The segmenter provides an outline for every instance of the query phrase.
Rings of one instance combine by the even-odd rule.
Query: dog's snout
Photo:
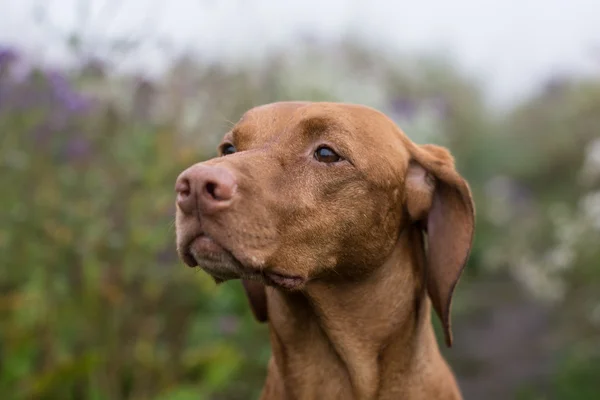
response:
[[[186,214],[191,214],[198,209],[197,211],[204,214],[210,214],[228,207],[234,196],[237,186],[236,180],[233,174],[223,167],[196,165],[183,172],[177,179],[175,188],[177,193],[177,203],[182,212]]]

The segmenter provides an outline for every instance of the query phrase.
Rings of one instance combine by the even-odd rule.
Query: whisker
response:
[[[227,128],[231,128],[237,124],[228,119],[225,115],[221,114],[218,115],[218,116],[222,121],[223,122],[227,122],[229,125],[229,127]]]

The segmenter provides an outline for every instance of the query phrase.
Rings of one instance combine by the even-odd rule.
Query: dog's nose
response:
[[[175,188],[177,193],[177,203],[182,212],[186,214],[191,214],[197,210],[202,214],[210,214],[221,210],[229,206],[234,196],[237,186],[236,180],[233,174],[226,169],[222,167],[199,165],[195,165],[183,172],[177,179]]]

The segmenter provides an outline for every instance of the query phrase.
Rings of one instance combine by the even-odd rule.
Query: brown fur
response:
[[[241,278],[255,316],[261,321],[269,321],[272,355],[261,399],[461,399],[460,391],[450,370],[439,351],[430,319],[431,305],[442,321],[447,345],[451,346],[450,309],[452,295],[468,257],[474,232],[474,207],[468,185],[455,169],[453,158],[447,150],[439,146],[414,144],[388,117],[369,107],[332,103],[280,102],[250,109],[225,137],[220,148],[232,143],[237,152],[194,165],[178,177],[177,243],[180,255],[191,267],[198,264],[218,281]],[[338,163],[322,163],[313,156],[320,145],[327,145],[345,159]],[[198,244],[197,238],[202,236],[206,247]],[[212,185],[207,196],[207,182]]]

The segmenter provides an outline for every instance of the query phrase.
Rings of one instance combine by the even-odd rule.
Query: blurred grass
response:
[[[471,183],[478,208],[476,240],[467,274],[458,291],[454,309],[459,319],[468,320],[481,300],[490,314],[503,296],[490,299],[468,293],[499,274],[509,274],[539,302],[550,305],[554,318],[548,336],[558,337],[553,365],[542,386],[520,382],[512,393],[519,399],[595,399],[600,391],[597,378],[600,370],[600,173],[600,123],[600,79],[555,83],[502,118],[487,106],[476,84],[456,71],[449,63],[434,59],[399,59],[344,42],[300,48],[295,58],[277,53],[260,65],[227,66],[180,59],[161,82],[150,82],[135,76],[111,76],[102,63],[84,63],[74,71],[35,69],[19,80],[11,74],[24,58],[18,52],[0,48],[0,251],[0,399],[245,399],[258,397],[269,355],[267,328],[253,321],[238,281],[217,287],[205,274],[183,267],[175,255],[173,187],[177,174],[191,164],[212,157],[217,140],[246,109],[259,104],[285,99],[330,100],[365,103],[390,114],[417,143],[432,142],[448,146],[456,157],[459,170]],[[479,373],[466,363],[455,364],[460,379]]]

